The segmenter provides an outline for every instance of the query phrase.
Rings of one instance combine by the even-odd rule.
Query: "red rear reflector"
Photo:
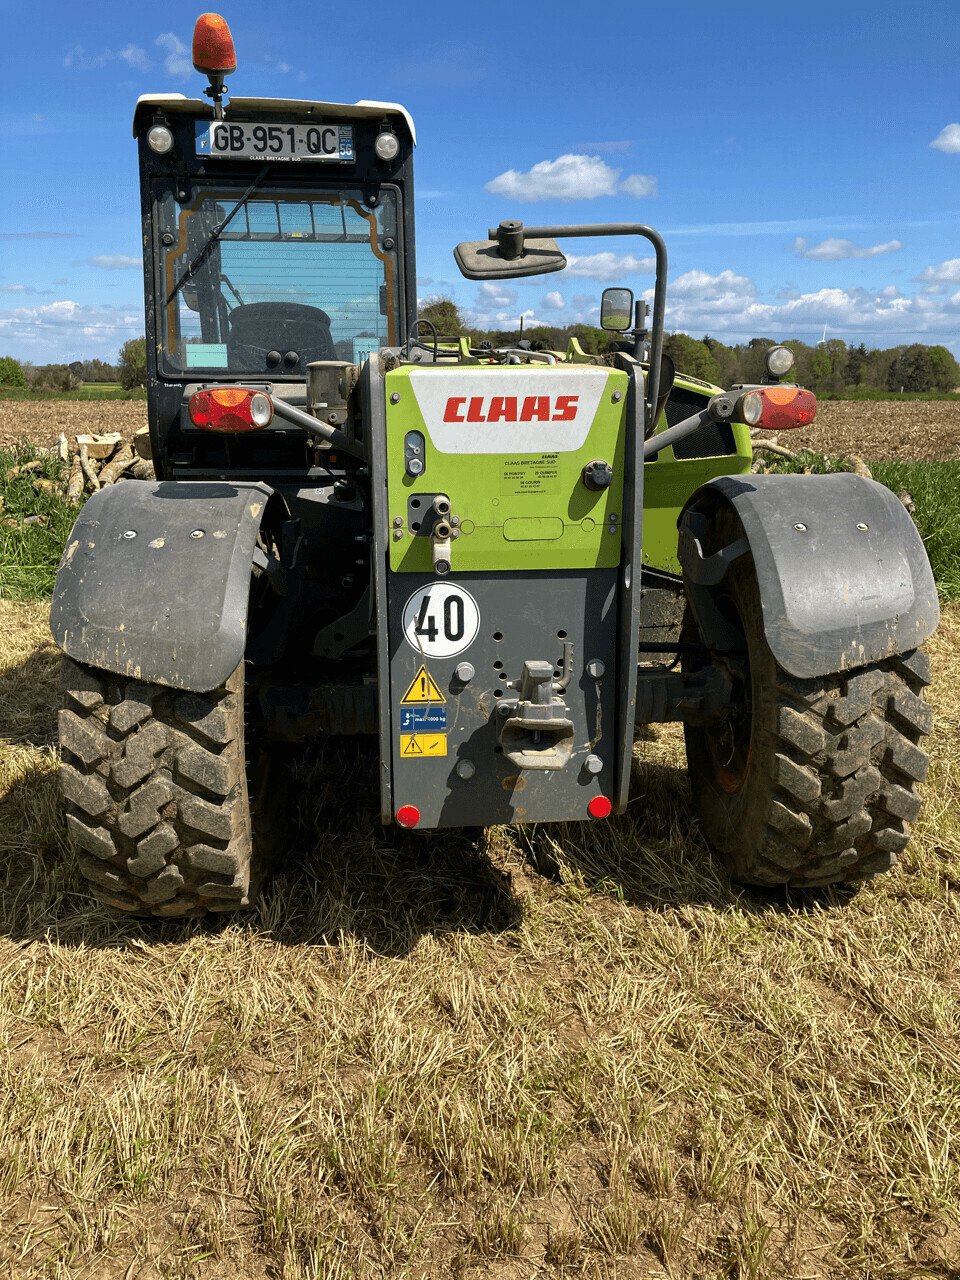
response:
[[[771,386],[756,389],[763,402],[763,410],[756,425],[768,430],[779,430],[796,428],[810,424],[816,416],[817,404],[815,395],[810,391],[802,388],[779,386]]]
[[[236,69],[236,56],[232,36],[227,22],[221,15],[214,13],[204,13],[197,20],[193,35],[192,58],[195,69],[204,72],[212,72],[224,75],[232,74]]]
[[[407,804],[400,807],[396,813],[396,820],[398,824],[406,828],[414,828],[419,824],[421,816],[419,809],[415,806]]]
[[[247,432],[261,429],[269,424],[273,416],[273,406],[268,394],[243,387],[223,387],[195,392],[189,399],[189,415],[194,425],[204,430],[220,432]]]
[[[592,798],[587,807],[589,815],[595,819],[600,819],[609,816],[612,811],[612,802],[605,796],[599,795]]]

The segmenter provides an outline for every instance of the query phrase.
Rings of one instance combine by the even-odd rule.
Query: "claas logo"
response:
[[[565,395],[556,397],[531,395],[524,397],[511,396],[469,397],[455,396],[447,399],[443,419],[445,423],[546,422],[566,422],[576,419],[579,395]]]

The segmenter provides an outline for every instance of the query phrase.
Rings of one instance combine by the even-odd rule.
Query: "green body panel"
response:
[[[677,557],[678,535],[677,523],[682,507],[698,487],[717,476],[750,474],[753,458],[749,426],[737,422],[730,424],[737,453],[699,458],[676,459],[671,447],[664,448],[656,460],[645,463],[642,564],[646,566],[679,575],[681,570]],[[719,393],[723,389],[699,382],[688,381],[679,376],[675,385],[703,395],[705,404],[713,394]],[[666,418],[662,415],[657,428],[658,433],[667,427]]]
[[[386,374],[388,508],[391,528],[390,567],[394,573],[432,573],[432,539],[413,530],[414,517],[424,508],[411,509],[410,498],[446,494],[461,534],[450,545],[451,573],[498,570],[610,568],[620,563],[627,375],[609,368],[570,363],[542,365],[402,366]],[[594,460],[609,462],[614,479],[608,488],[593,491],[583,483],[584,466]],[[415,477],[406,473],[405,442],[410,432],[422,432],[424,471]],[[549,420],[521,421],[525,409]],[[555,438],[560,446],[538,447]],[[575,410],[576,419],[558,421]]]

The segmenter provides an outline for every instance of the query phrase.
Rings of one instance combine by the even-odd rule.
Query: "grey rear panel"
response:
[[[619,569],[462,575],[443,580],[446,586],[465,589],[477,603],[480,619],[476,638],[464,651],[451,657],[427,658],[406,640],[401,620],[407,601],[438,581],[430,575],[399,575],[391,582],[389,630],[390,658],[390,721],[388,729],[395,809],[411,803],[420,810],[422,827],[438,827],[584,819],[589,801],[598,794],[614,798],[623,727],[618,721],[619,690],[627,671],[617,671],[618,589]],[[565,640],[573,646],[573,676],[563,696],[574,731],[572,756],[562,769],[517,769],[498,748],[498,702],[517,694],[506,683],[520,678],[525,660],[545,660],[560,670]],[[423,667],[445,701],[403,702]],[[461,663],[469,663],[476,673],[465,683],[453,674]],[[591,754],[602,761],[600,773],[588,773],[584,763]],[[602,662],[605,674],[595,679],[585,670],[589,662]],[[471,778],[458,776],[458,762],[475,766]],[[422,683],[413,690],[413,698],[424,696]]]

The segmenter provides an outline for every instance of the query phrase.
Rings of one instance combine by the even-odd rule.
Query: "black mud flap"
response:
[[[714,479],[696,491],[680,515],[679,557],[689,589],[717,587],[728,567],[745,550],[752,555],[760,589],[766,639],[779,665],[795,677],[810,678],[859,667],[917,647],[932,635],[939,621],[938,597],[929,561],[918,531],[901,502],[885,486],[854,474],[726,476]],[[735,545],[706,556],[701,542],[719,508],[731,506],[741,521],[747,545]]]
[[[222,684],[239,663],[244,653],[251,566],[259,528],[272,491],[267,485],[230,482],[155,482],[126,480],[92,495],[80,512],[61,559],[51,606],[51,630],[58,645],[75,660],[134,678],[198,692],[210,691]]]

